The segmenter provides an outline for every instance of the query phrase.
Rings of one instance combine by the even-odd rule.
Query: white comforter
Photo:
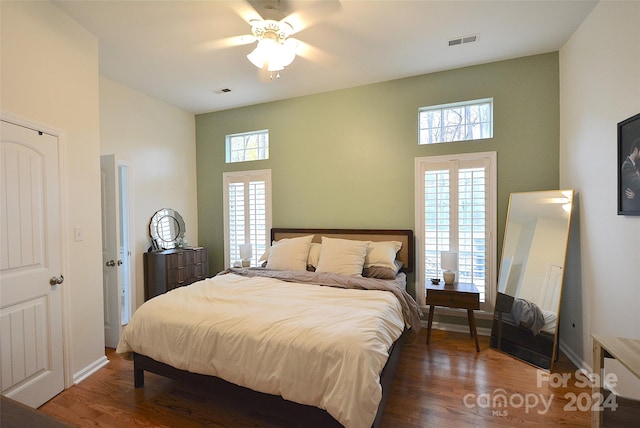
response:
[[[249,278],[228,274],[204,280],[186,287],[179,288],[148,301],[135,312],[118,345],[116,353],[136,352],[183,370],[219,377],[236,384],[262,392],[279,395],[287,400],[323,408],[345,427],[371,427],[382,395],[379,377],[392,344],[402,333],[404,325],[400,304],[395,296],[388,291],[347,289],[284,282],[275,279],[258,277]]]

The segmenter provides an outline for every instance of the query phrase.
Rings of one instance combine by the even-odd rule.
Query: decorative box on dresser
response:
[[[208,276],[208,252],[206,248],[200,247],[193,248],[181,248],[159,251],[146,252],[143,257],[144,261],[144,275],[145,301],[178,287],[184,286],[205,278]]]

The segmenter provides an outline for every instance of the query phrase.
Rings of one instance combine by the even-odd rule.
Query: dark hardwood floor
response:
[[[471,427],[554,426],[583,427],[590,425],[590,412],[578,410],[570,399],[584,393],[591,397],[591,389],[576,387],[575,368],[563,355],[556,365],[555,372],[571,376],[565,386],[550,387],[545,373],[529,365],[489,348],[488,337],[480,337],[481,352],[477,353],[472,339],[466,334],[433,330],[430,346],[425,345],[426,328],[416,337],[409,337],[405,345],[381,426],[392,428],[427,427]],[[287,427],[331,426],[331,421],[311,416],[281,399],[257,400],[257,394],[243,389],[223,387],[210,391],[187,385],[149,373],[145,373],[145,387],[133,389],[133,364],[108,349],[109,364],[84,381],[63,392],[42,406],[40,410],[56,418],[77,426],[108,427]],[[498,407],[501,396],[506,400],[506,406]]]

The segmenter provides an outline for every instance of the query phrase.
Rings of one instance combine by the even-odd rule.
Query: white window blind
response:
[[[426,295],[425,288],[426,282],[431,278],[443,278],[440,265],[440,256],[443,251],[458,251],[459,263],[456,281],[472,283],[480,290],[481,295],[482,309],[490,310],[495,290],[494,278],[496,245],[494,236],[496,188],[495,179],[495,152],[484,153],[431,157],[416,159],[416,217],[417,221],[416,228],[419,244],[418,251],[419,265],[416,289],[418,301],[424,304]]]
[[[236,261],[240,260],[240,244],[252,243],[252,252],[251,265],[256,266],[260,257],[265,251],[269,244],[269,234],[271,227],[271,170],[266,170],[223,173],[225,195],[224,207],[225,217],[225,266],[230,266]]]

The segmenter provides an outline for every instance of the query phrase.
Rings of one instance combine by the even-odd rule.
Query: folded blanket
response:
[[[523,327],[531,330],[534,335],[538,335],[540,331],[545,324],[545,321],[543,313],[537,305],[524,299],[516,298],[513,303],[511,314],[515,322]]]
[[[420,320],[422,313],[416,301],[405,291],[406,277],[405,273],[399,273],[395,280],[384,280],[380,279],[341,275],[325,272],[293,271],[286,271],[257,268],[230,268],[217,274],[219,275],[233,273],[237,275],[250,277],[257,276],[273,278],[288,282],[345,288],[387,291],[393,293],[401,304],[405,325],[417,334],[422,327]]]

